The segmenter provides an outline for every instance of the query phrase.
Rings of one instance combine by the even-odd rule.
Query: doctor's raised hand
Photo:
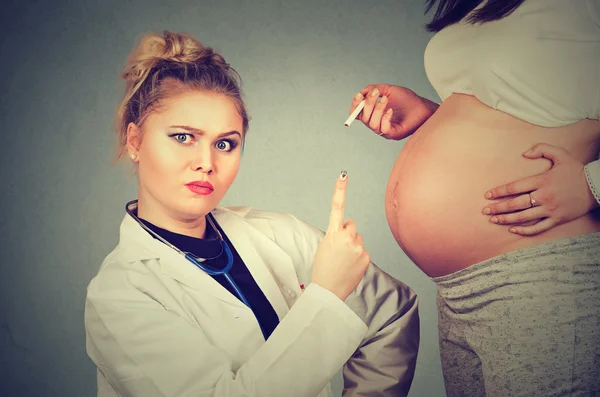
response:
[[[86,351],[97,367],[98,396],[302,397],[332,397],[331,380],[343,367],[344,396],[406,396],[413,379],[419,343],[418,299],[411,289],[372,264],[353,221],[344,221],[343,209],[347,180],[338,179],[327,233],[291,215],[242,206],[226,207],[219,205],[239,171],[242,148],[248,133],[249,119],[236,71],[221,56],[189,35],[166,32],[145,36],[127,60],[122,76],[126,83],[125,95],[117,108],[116,119],[119,157],[126,154],[136,171],[138,198],[126,203],[117,246],[108,254],[88,287],[85,305]]]
[[[317,284],[327,289],[343,300],[355,289],[361,280],[370,262],[370,256],[364,248],[364,243],[361,235],[356,232],[356,223],[351,220],[344,222],[344,211],[346,190],[348,181],[347,173],[343,171],[337,180],[332,202],[332,207],[328,229],[323,240],[319,244],[315,257],[312,282]]]

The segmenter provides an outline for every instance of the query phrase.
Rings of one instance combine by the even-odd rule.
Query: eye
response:
[[[237,145],[238,144],[234,141],[229,140],[225,139],[226,140],[221,140],[216,143],[216,146],[218,150],[229,152],[233,150]]]
[[[183,133],[174,133],[169,135],[171,137],[172,137],[178,142],[182,144],[186,144],[189,143],[192,138],[192,136],[191,134]]]

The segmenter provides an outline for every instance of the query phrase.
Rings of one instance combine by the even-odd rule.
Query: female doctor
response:
[[[167,33],[146,36],[130,56],[122,77],[128,82],[125,96],[118,108],[119,157],[126,153],[137,166],[139,198],[127,204],[118,245],[105,259],[87,291],[85,318],[88,354],[98,368],[98,396],[332,396],[330,380],[343,365],[344,396],[406,396],[413,378],[419,342],[419,325],[416,294],[372,264],[354,222],[342,220],[347,180],[345,172],[337,179],[329,225],[326,234],[288,214],[261,211],[245,207],[226,208],[218,206],[238,172],[243,142],[248,128],[248,118],[235,71],[220,56],[188,35]]]

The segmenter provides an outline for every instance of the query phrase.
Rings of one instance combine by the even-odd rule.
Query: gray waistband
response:
[[[431,278],[436,284],[441,285],[463,278],[469,278],[477,273],[499,273],[505,271],[507,265],[513,265],[536,258],[536,260],[546,256],[567,256],[572,257],[574,252],[578,252],[580,257],[588,257],[600,263],[600,232],[596,232],[552,241],[529,247],[524,248],[481,261],[466,268],[447,275]]]

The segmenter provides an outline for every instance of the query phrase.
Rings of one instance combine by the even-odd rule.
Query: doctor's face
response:
[[[188,91],[172,97],[164,101],[159,108],[148,115],[140,130],[134,125],[130,127],[131,136],[140,136],[137,142],[139,189],[139,203],[145,214],[151,214],[153,220],[166,226],[172,220],[186,222],[192,222],[205,215],[217,206],[236,177],[240,165],[243,122],[233,101],[225,95],[203,91]]]

